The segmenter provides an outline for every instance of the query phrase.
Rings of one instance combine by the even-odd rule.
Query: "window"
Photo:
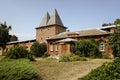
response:
[[[53,44],[50,44],[50,51],[53,51]]]
[[[103,42],[101,44],[100,42],[99,49],[102,53],[103,52],[105,51],[105,46]]]
[[[55,51],[58,51],[58,45],[56,43],[55,47]]]

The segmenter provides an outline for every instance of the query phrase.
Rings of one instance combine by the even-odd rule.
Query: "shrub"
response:
[[[114,56],[115,57],[120,57],[120,25],[117,25],[114,29],[114,33],[109,36],[108,41],[111,49]]]
[[[46,44],[45,43],[41,43],[41,45],[39,42],[35,42],[31,47],[30,49],[32,54],[36,56],[36,57],[40,57],[43,56],[46,51]]]
[[[30,61],[35,61],[35,57],[31,54],[27,54],[29,55],[27,56]]]
[[[107,54],[103,54],[103,58],[105,59],[109,59],[113,58],[109,55],[111,54],[105,53]]]
[[[71,53],[68,53],[61,55],[59,59],[60,62],[69,62],[76,61],[80,61],[83,60],[81,61],[86,61],[86,58],[82,58],[77,55]]]
[[[71,49],[72,53],[73,53],[82,57],[92,57],[93,58],[102,57],[102,55],[99,50],[98,46],[95,42],[88,40],[83,40],[79,42],[75,42],[71,47]]]
[[[7,58],[15,59],[22,58],[27,58],[33,61],[34,60],[35,60],[33,56],[33,55],[30,54],[25,48],[18,45],[14,47],[9,50],[6,55]]]
[[[49,53],[45,52],[43,56],[45,59],[45,57],[49,57],[51,55]]]
[[[110,79],[115,80],[116,80],[120,79],[120,58],[118,58],[113,61],[114,62],[104,63],[103,65],[92,71],[86,76],[78,80],[112,80]]]
[[[2,59],[4,60],[0,60],[0,80],[40,80],[39,74],[38,73],[36,69],[34,68],[33,67],[27,59],[18,59],[16,60],[12,59],[14,60],[10,59]]]

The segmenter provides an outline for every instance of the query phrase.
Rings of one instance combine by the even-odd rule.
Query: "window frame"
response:
[[[53,44],[50,44],[50,51],[52,52],[54,48],[53,49]]]
[[[100,52],[104,52],[105,50],[105,44],[106,43],[102,42],[99,44],[99,48]]]
[[[56,44],[55,46],[55,50],[57,53],[58,49],[58,44]]]

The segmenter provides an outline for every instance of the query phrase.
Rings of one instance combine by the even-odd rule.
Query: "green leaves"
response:
[[[5,21],[3,24],[1,22],[0,27],[0,46],[3,47],[9,40],[9,31],[11,30],[11,26],[8,26]]]
[[[113,62],[105,63],[101,66],[94,70],[89,73],[88,75],[81,79],[79,80],[112,80],[110,79],[115,80],[120,79],[120,58],[116,58]]]
[[[109,43],[110,47],[113,51],[114,58],[115,57],[120,57],[120,27],[118,26],[116,26],[115,30],[114,28],[114,33],[112,34],[111,35],[108,39],[109,39]]]
[[[6,57],[9,58],[13,59],[26,58],[30,59],[32,61],[36,60],[35,59],[32,54],[25,49],[25,48],[18,45],[16,45],[16,46],[12,48],[7,52]]]
[[[67,54],[60,55],[60,57],[59,61],[62,62],[66,62],[79,61],[87,61],[87,59],[83,57],[78,57],[80,56],[70,53],[65,53]]]
[[[36,57],[40,57],[43,56],[46,51],[46,44],[45,43],[41,43],[41,45],[39,42],[35,42],[31,47],[31,50],[30,48],[32,55],[33,53]]]
[[[79,42],[74,42],[76,43],[72,45],[71,50],[73,53],[82,57],[91,57],[96,58],[97,57],[101,57],[102,55],[99,51],[99,49],[96,42],[94,42],[90,40],[83,40]]]
[[[4,59],[0,60],[0,80],[37,80],[39,76],[39,75],[36,69],[34,68],[33,67],[28,60],[24,59],[18,59],[16,60],[12,59],[14,60],[10,59]]]

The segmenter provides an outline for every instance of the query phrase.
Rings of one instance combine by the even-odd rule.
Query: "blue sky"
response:
[[[103,23],[107,23],[112,22],[117,18],[120,18],[120,0],[0,0],[0,22],[2,22],[6,21],[7,23],[8,24],[12,26],[12,29],[11,34],[14,34],[18,36],[19,38],[19,40],[23,40],[34,39],[36,33],[35,28],[39,26],[42,19],[44,15],[47,11],[52,15],[54,9],[56,8],[62,20],[64,25],[71,31],[75,31],[87,29],[100,28],[100,27]]]

